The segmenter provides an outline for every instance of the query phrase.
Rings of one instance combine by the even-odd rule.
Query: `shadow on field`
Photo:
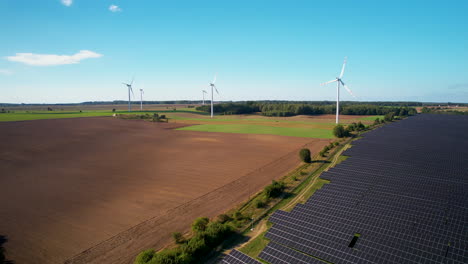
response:
[[[311,163],[332,163],[330,161],[326,160],[312,160]]]
[[[5,237],[7,236],[0,235],[0,264],[12,264],[15,262],[6,259],[5,254],[5,250],[3,246],[3,244],[7,242],[9,240]]]
[[[240,244],[242,244],[246,242],[251,238],[249,237],[237,232],[235,232],[235,233],[231,235],[223,242],[222,246],[218,247],[217,249],[212,251],[206,258],[201,261],[206,264],[214,264],[219,263],[219,261],[227,255],[227,251],[229,251],[233,249]]]

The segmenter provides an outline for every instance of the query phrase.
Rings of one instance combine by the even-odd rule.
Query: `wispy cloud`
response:
[[[76,64],[85,59],[92,58],[98,58],[103,55],[87,50],[82,50],[77,53],[72,55],[66,55],[44,54],[22,53],[18,53],[14,56],[5,57],[8,60],[14,62],[18,62],[34,66],[51,66],[55,65]]]
[[[3,75],[9,75],[13,74],[13,72],[9,70],[5,69],[0,69],[0,74]]]
[[[122,10],[119,6],[115,5],[110,5],[109,8],[110,11],[113,12],[121,12]]]
[[[71,6],[73,2],[73,0],[61,0],[61,3],[66,6]]]

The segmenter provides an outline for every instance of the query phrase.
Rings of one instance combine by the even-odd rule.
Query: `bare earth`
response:
[[[243,201],[276,178],[281,177],[299,164],[297,150],[305,144],[314,152],[320,151],[330,140],[278,136],[178,131],[170,129],[180,124],[159,124],[141,121],[109,118],[77,118],[70,119],[44,120],[0,123],[0,217],[0,234],[9,238],[5,245],[7,257],[18,263],[130,263],[141,250],[153,247],[160,248],[170,242],[170,233],[187,231],[194,218],[201,216],[213,217]]]

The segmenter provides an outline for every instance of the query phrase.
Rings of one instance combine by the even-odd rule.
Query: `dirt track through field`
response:
[[[173,127],[180,124],[167,124],[109,118],[79,118],[73,119],[45,120],[1,123],[0,128],[0,196],[0,235],[7,236],[8,241],[5,245],[7,257],[18,263],[72,263],[131,263],[138,252],[151,247],[160,248],[170,242],[170,233],[187,231],[194,218],[201,216],[214,217],[246,199],[276,178],[280,177],[299,164],[297,150],[306,143],[314,153],[319,151],[329,140],[261,135],[175,131]]]

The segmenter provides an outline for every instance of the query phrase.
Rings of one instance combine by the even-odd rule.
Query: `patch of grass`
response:
[[[72,118],[93,117],[112,116],[115,112],[115,114],[119,114],[140,115],[158,113],[191,113],[195,114],[206,115],[206,113],[200,112],[188,108],[183,110],[168,110],[146,111],[118,111],[114,112],[110,111],[48,111],[16,111],[8,113],[0,113],[0,122],[22,121],[51,119]]]
[[[94,112],[24,112],[2,113],[0,115],[0,122],[17,121],[37,120],[48,119],[72,118],[87,117],[111,116],[112,116],[113,112],[99,112]]]
[[[360,120],[373,121],[377,118],[382,119],[383,119],[384,116],[382,115],[377,115],[373,116],[368,116],[359,118]]]
[[[350,157],[348,156],[340,155],[342,156],[339,156],[335,164],[333,165],[335,166],[346,160],[346,159]]]
[[[236,124],[203,124],[180,128],[178,130],[198,131],[209,132],[235,133],[250,134],[266,134],[286,136],[302,137],[315,138],[333,138],[332,130],[326,129],[312,128],[290,127],[275,127],[260,125]]]
[[[267,230],[262,233],[256,237],[243,247],[238,250],[251,257],[256,258],[267,245],[270,241],[266,238],[265,237],[266,232],[267,234]]]

